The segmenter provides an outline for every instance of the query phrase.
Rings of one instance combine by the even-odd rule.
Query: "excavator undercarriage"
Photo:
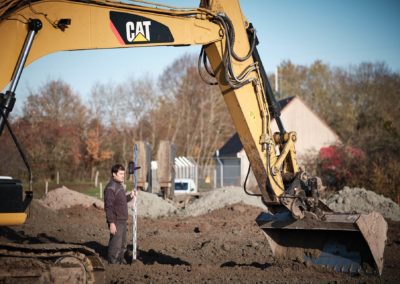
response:
[[[57,244],[53,243],[41,244],[28,244],[0,243],[0,282],[11,283],[104,283],[105,279],[105,268],[99,256],[92,250],[84,246],[68,244]]]

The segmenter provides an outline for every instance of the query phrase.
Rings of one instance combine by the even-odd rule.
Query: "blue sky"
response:
[[[400,1],[395,0],[266,0],[241,0],[241,7],[248,20],[255,26],[260,42],[258,49],[267,72],[274,72],[275,68],[284,60],[290,60],[295,64],[309,65],[318,59],[332,66],[343,67],[364,62],[385,62],[394,72],[400,72]],[[144,73],[156,77],[179,56],[185,53],[199,53],[200,47],[192,46],[190,47],[159,47],[67,52],[61,52],[49,55],[35,62],[25,69],[16,92],[17,104],[17,112],[21,109],[30,88],[35,90],[51,79],[61,79],[71,85],[75,92],[80,94],[83,100],[87,100],[92,86],[97,82],[107,83],[111,82],[120,83],[131,77],[141,77]],[[160,0],[157,2],[183,7],[197,7],[199,2],[194,0]]]

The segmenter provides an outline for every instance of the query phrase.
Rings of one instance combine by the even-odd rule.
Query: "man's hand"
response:
[[[110,223],[110,233],[113,235],[115,235],[117,231],[116,226],[114,223]]]
[[[137,194],[136,191],[132,190],[130,194],[130,196],[133,200],[134,196],[135,198]]]

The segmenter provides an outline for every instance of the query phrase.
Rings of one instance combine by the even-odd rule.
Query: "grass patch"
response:
[[[103,190],[105,189],[101,189],[102,193],[101,192],[102,196],[100,196],[100,189],[95,187],[91,187],[93,188],[89,188],[84,191],[81,192],[90,196],[95,197],[99,199],[103,199]]]
[[[71,181],[61,182],[58,185],[56,182],[50,181],[48,184],[48,192],[61,187],[64,186],[71,190],[73,190],[87,195],[101,199],[104,197],[100,198],[100,190],[99,186],[96,188],[92,182],[80,181]],[[45,181],[39,181],[33,183],[33,188],[34,198],[40,199],[44,197],[45,193],[46,185]],[[127,192],[132,190],[132,184],[129,182],[127,182],[127,186],[126,188]],[[23,186],[24,191],[27,191],[29,188],[29,184],[24,181]],[[103,190],[107,183],[105,181],[102,185],[101,194],[103,195]]]

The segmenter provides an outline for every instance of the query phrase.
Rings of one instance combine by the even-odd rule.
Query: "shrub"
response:
[[[322,178],[324,184],[329,188],[338,190],[345,186],[360,186],[364,178],[365,173],[366,155],[361,149],[349,146],[341,146],[333,145],[331,146],[320,148],[317,164],[318,162],[317,171],[318,175]]]

